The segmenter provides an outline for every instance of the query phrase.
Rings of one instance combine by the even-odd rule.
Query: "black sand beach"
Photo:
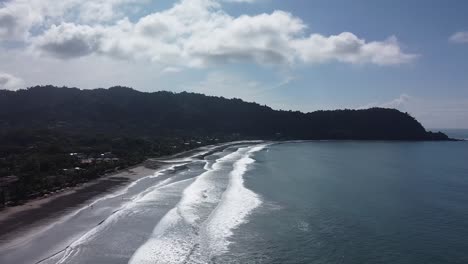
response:
[[[170,156],[160,158],[150,159],[139,165],[115,173],[109,174],[97,179],[49,196],[36,199],[29,201],[22,205],[6,208],[0,211],[0,245],[6,242],[24,232],[58,218],[80,207],[89,206],[94,199],[117,190],[130,184],[130,183],[147,176],[153,174],[158,170],[166,166],[182,163],[184,159],[191,158],[203,159],[207,155],[237,144],[245,144],[245,142],[232,142],[211,146],[207,146],[187,151]]]
[[[128,184],[133,181],[150,174],[154,173],[155,169],[149,169],[141,165],[114,174],[108,175],[93,181],[81,185],[60,193],[46,197],[29,201],[22,205],[8,208],[0,211],[0,242],[7,240],[13,235],[18,232],[32,228],[44,221],[58,217],[80,206],[86,205],[91,200],[99,196],[116,190]]]

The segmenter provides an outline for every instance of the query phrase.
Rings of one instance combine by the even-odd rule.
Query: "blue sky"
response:
[[[65,1],[39,0],[0,0],[0,88],[17,89],[38,84],[48,84],[74,86],[86,89],[116,85],[126,85],[142,91],[170,90],[199,92],[211,95],[234,97],[269,105],[274,108],[307,111],[322,109],[381,107],[397,108],[413,115],[428,128],[468,128],[468,15],[468,1],[419,1],[375,1],[245,0],[187,0],[173,1],[125,0]]]

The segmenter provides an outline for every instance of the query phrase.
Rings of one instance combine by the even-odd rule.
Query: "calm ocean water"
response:
[[[77,263],[129,263],[196,264],[215,263],[317,264],[324,263],[370,264],[382,263],[403,264],[468,263],[468,142],[382,142],[324,141],[233,146],[214,153],[203,159],[189,158],[178,160],[176,164],[146,177],[115,193],[107,194],[93,202],[27,234],[19,235],[10,241],[0,241],[0,263]]]
[[[315,142],[309,143],[273,145],[266,150],[255,155],[256,162],[252,170],[245,175],[246,186],[261,196],[264,206],[252,214],[249,222],[234,233],[232,248],[225,259],[238,259],[240,263],[402,263],[468,263],[468,142],[424,142],[420,143],[400,142]]]

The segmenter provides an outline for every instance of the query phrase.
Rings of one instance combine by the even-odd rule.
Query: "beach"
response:
[[[185,186],[185,182],[189,183],[195,177],[203,173],[204,169],[205,158],[216,153],[220,153],[229,148],[237,146],[245,146],[257,143],[253,141],[240,141],[202,147],[167,157],[150,159],[141,164],[100,178],[46,197],[29,201],[22,205],[8,208],[0,212],[0,262],[30,263],[29,259],[39,263],[43,258],[47,258],[68,247],[79,238],[100,225],[108,219],[146,195],[158,188],[172,182]],[[165,205],[161,205],[159,209],[163,210],[156,217],[163,217]],[[26,254],[22,251],[26,248],[30,248]],[[172,179],[176,176],[182,179]]]
[[[464,158],[468,151],[464,142],[314,141],[295,141],[278,144],[269,142],[244,142],[207,147],[159,159],[150,159],[142,166],[101,179],[109,185],[108,189],[93,187],[104,183],[96,182],[82,188],[85,195],[95,193],[77,205],[68,201],[79,194],[60,194],[31,209],[18,210],[7,224],[13,229],[0,243],[0,263],[71,264],[91,263],[112,264],[247,263],[400,263],[467,263],[468,257],[463,249],[467,247],[465,235],[468,230],[466,208],[467,166]],[[30,221],[15,222],[21,214]]]
[[[5,208],[0,211],[0,243],[25,231],[45,224],[57,218],[82,206],[87,206],[91,204],[93,200],[109,193],[115,192],[135,181],[153,174],[157,171],[166,167],[186,161],[191,158],[201,158],[214,152],[219,151],[226,147],[243,143],[241,142],[233,142],[210,146],[206,146],[165,157],[150,159],[138,165],[130,167],[114,173],[107,174],[97,179],[71,187],[47,196],[38,198],[28,201],[21,205]]]
[[[49,222],[62,215],[72,211],[78,207],[88,205],[94,199],[106,194],[117,190],[143,177],[153,174],[157,170],[148,168],[143,164],[115,173],[109,174],[97,179],[49,196],[36,199],[27,202],[21,205],[6,208],[0,212],[0,242],[9,240],[9,238],[29,229],[40,226]]]

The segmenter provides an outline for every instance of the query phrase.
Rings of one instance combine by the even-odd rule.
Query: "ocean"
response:
[[[464,142],[424,142],[420,143],[402,142],[313,142],[307,143],[274,145],[254,156],[257,161],[252,170],[245,174],[246,186],[261,197],[264,205],[254,212],[247,223],[234,234],[230,251],[225,255],[227,264],[232,259],[237,259],[239,263],[423,263],[468,263],[468,144]]]
[[[446,134],[450,137],[455,139],[468,140],[468,129],[434,129],[433,131],[440,131]]]
[[[105,195],[89,205],[72,212],[47,227],[0,246],[0,263],[105,263],[318,263],[390,263],[395,264],[412,263],[468,263],[468,142],[399,142],[315,141],[311,142],[260,143],[232,146],[210,153],[202,159],[188,158],[175,161],[172,165],[144,178],[117,192]]]

